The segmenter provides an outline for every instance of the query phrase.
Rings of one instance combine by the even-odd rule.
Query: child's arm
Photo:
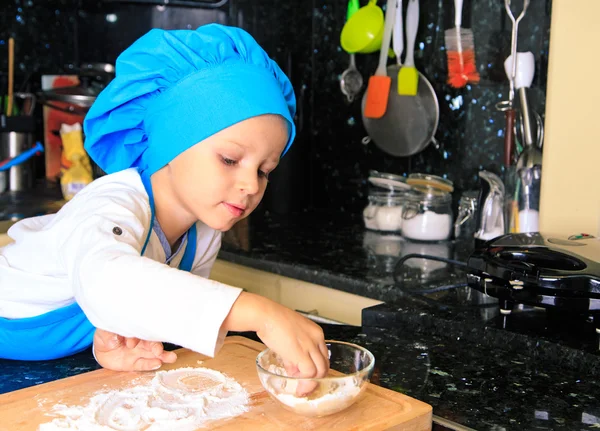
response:
[[[261,296],[243,292],[237,299],[223,323],[221,331],[255,331],[264,343],[282,356],[288,375],[303,377],[324,377],[329,367],[329,361],[322,330],[319,326],[289,309]],[[177,357],[175,353],[164,351],[162,343],[123,337],[116,334],[98,329],[94,337],[94,350],[96,359],[103,367],[118,371],[128,370],[145,371],[158,369],[164,363],[174,363]],[[308,392],[313,388],[308,386],[303,388],[299,387],[299,391]]]
[[[212,357],[219,349],[225,334],[221,327],[224,320],[242,290],[199,277],[144,257],[140,255],[148,230],[150,212],[146,196],[126,191],[118,193],[111,191],[105,195],[96,191],[59,214],[60,219],[55,222],[72,227],[68,235],[63,235],[57,247],[59,258],[69,279],[72,283],[73,295],[86,316],[95,327],[129,338],[138,338],[142,340],[169,342]]]

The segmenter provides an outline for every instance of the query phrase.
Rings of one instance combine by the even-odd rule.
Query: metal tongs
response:
[[[513,59],[512,70],[511,76],[508,76],[510,85],[509,90],[509,96],[508,100],[502,101],[496,104],[496,109],[505,113],[506,126],[505,129],[504,152],[504,163],[506,167],[511,166],[511,157],[513,152],[515,136],[514,132],[515,124],[515,116],[516,112],[514,107],[515,89],[515,85],[517,62],[515,61],[517,52],[517,44],[518,28],[520,21],[524,18],[526,11],[530,4],[530,0],[523,0],[523,8],[521,12],[516,18],[511,9],[511,0],[504,0],[505,8],[508,15],[512,23],[511,55]]]

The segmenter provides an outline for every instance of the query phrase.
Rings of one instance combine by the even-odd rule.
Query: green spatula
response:
[[[414,63],[414,52],[415,44],[419,21],[419,0],[409,0],[406,18],[407,48],[405,61],[403,67],[400,69],[398,77],[398,94],[408,96],[416,96],[418,88],[419,74]]]

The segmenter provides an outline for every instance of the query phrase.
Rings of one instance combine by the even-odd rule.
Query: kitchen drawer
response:
[[[382,303],[381,301],[375,300],[322,286],[220,260],[217,260],[213,267],[210,278],[219,282],[244,289],[249,292],[264,296],[289,308],[345,324],[360,326],[362,309],[368,307]]]

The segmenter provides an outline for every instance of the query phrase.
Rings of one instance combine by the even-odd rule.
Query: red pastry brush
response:
[[[478,83],[480,79],[476,66],[474,48],[474,39],[472,30],[461,28],[463,0],[454,0],[455,6],[455,27],[445,31],[445,40],[448,63],[448,84],[455,88],[465,87],[467,83]]]

